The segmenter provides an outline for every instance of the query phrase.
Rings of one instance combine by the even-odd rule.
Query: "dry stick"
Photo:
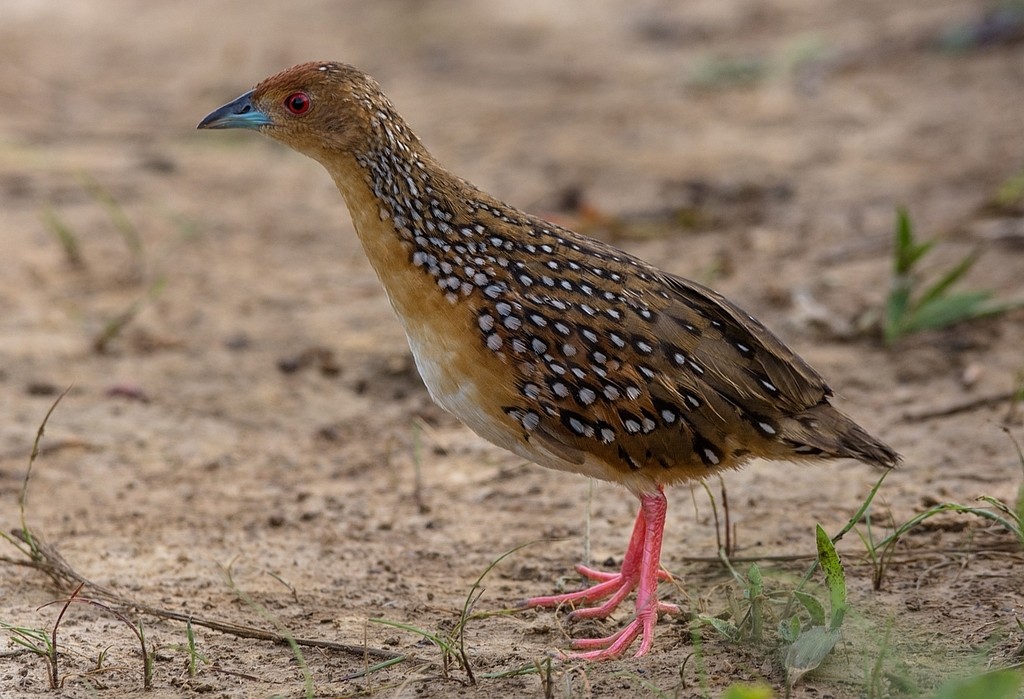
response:
[[[213,672],[256,682],[267,682],[267,680],[258,676],[238,671],[235,671],[220,667],[215,664],[209,666]],[[279,680],[276,684],[283,684]]]
[[[904,413],[897,421],[903,423],[916,423],[942,417],[947,417],[966,412],[997,405],[1006,402],[1014,403],[1019,391],[1006,391],[997,394],[975,398],[964,402],[915,413]]]
[[[110,589],[92,582],[73,569],[54,547],[35,539],[39,557],[37,561],[25,561],[20,564],[39,569],[57,582],[80,584],[87,586],[92,596],[105,599],[114,604],[156,617],[186,622],[191,620],[192,624],[240,637],[270,641],[280,644],[287,644],[288,640],[284,635],[265,629],[200,617],[189,614],[157,607],[123,597]],[[387,659],[416,660],[415,656],[378,649],[317,639],[306,639],[294,638],[294,642],[299,645],[343,652],[362,658],[366,655]],[[27,534],[17,530],[14,535],[26,542]]]

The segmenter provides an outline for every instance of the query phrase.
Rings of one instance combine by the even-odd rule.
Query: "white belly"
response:
[[[462,422],[484,439],[504,448],[519,453],[518,440],[504,425],[490,416],[483,408],[484,401],[479,394],[479,387],[467,380],[459,380],[458,373],[452,370],[460,361],[457,349],[448,347],[447,343],[433,341],[428,338],[417,338],[414,334],[406,332],[417,369],[433,401]]]

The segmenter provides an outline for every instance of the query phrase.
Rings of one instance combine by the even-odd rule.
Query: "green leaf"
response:
[[[895,232],[894,271],[897,276],[905,275],[909,271],[912,261],[908,262],[909,254],[914,244],[912,227],[907,210],[901,206],[897,211],[897,220]]]
[[[839,631],[835,629],[827,629],[821,626],[814,626],[805,631],[787,650],[784,660],[789,685],[793,687],[803,675],[818,667],[831,651],[839,640]]]
[[[741,683],[734,684],[727,688],[721,696],[721,699],[772,699],[774,694],[770,686],[762,683],[752,684]]]
[[[825,609],[821,602],[814,596],[801,591],[794,591],[794,596],[804,607],[808,612],[811,618],[812,625],[819,625],[824,626],[825,622]]]
[[[756,563],[752,563],[747,575],[748,586],[746,593],[750,599],[760,596],[763,592],[763,577]]]
[[[1016,699],[1024,683],[1024,672],[1017,670],[999,670],[948,682],[940,687],[934,699],[959,699],[967,697],[975,697],[987,699]]]
[[[841,561],[830,538],[820,525],[816,525],[816,536],[818,559],[826,578],[826,583],[830,593],[831,618],[830,629],[834,631],[840,627],[847,607],[847,594],[845,582],[845,575]]]
[[[697,618],[702,622],[711,626],[722,635],[729,640],[736,640],[738,637],[738,630],[735,624],[729,621],[708,615],[700,614]]]
[[[980,291],[950,294],[950,289],[966,275],[981,255],[977,250],[968,254],[939,276],[937,280],[925,287],[914,273],[915,266],[936,244],[935,240],[919,242],[915,239],[912,224],[906,210],[901,207],[898,211],[894,235],[893,276],[885,304],[882,330],[885,341],[890,344],[903,335],[923,330],[941,328],[963,321],[999,314],[1024,306],[1024,298],[999,303],[991,302],[991,291]]]
[[[895,234],[895,272],[897,276],[904,276],[908,275],[916,262],[932,248],[934,241],[926,241],[922,243],[917,243],[914,238],[912,225],[908,213],[904,207],[897,210],[897,222]]]
[[[919,259],[932,249],[935,244],[934,240],[919,243],[915,243],[913,247],[908,251],[907,259],[908,263],[908,273],[910,268],[917,263]]]
[[[981,252],[976,250],[967,255],[956,265],[947,272],[942,278],[923,293],[918,303],[919,306],[924,306],[929,302],[942,296],[947,290],[951,286],[968,272],[977,260]]]
[[[903,329],[905,325],[910,298],[909,278],[894,279],[893,287],[887,297],[886,301],[884,334],[887,342],[891,342],[904,333]]]
[[[910,332],[921,330],[939,328],[968,319],[978,317],[984,313],[982,306],[992,295],[987,291],[976,291],[957,294],[934,299],[928,303],[918,305],[903,325],[903,332]]]

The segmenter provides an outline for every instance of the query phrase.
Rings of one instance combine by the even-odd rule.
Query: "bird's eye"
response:
[[[311,105],[311,101],[309,97],[306,93],[300,91],[290,94],[285,100],[285,106],[293,115],[303,115],[308,111]]]

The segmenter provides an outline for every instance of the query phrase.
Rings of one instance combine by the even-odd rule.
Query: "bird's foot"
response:
[[[653,610],[649,609],[642,612],[638,612],[636,617],[627,625],[615,633],[607,637],[591,639],[577,639],[573,641],[573,647],[584,651],[564,654],[566,658],[592,661],[608,660],[620,657],[624,652],[639,636],[641,640],[634,657],[641,657],[649,651],[653,643],[654,637],[654,629],[657,619],[657,613]],[[657,603],[658,607],[663,603]]]
[[[660,568],[659,563],[666,504],[663,492],[660,487],[657,493],[641,495],[641,506],[620,572],[608,573],[580,565],[575,568],[582,575],[596,583],[584,590],[556,595],[531,598],[522,604],[526,607],[556,607],[567,604],[587,604],[604,600],[601,604],[574,609],[570,618],[603,618],[609,616],[633,590],[637,590],[636,613],[633,619],[619,631],[607,637],[575,640],[572,646],[585,652],[566,654],[569,659],[603,660],[619,657],[639,636],[640,644],[635,656],[639,657],[647,653],[653,642],[655,627],[659,613],[678,614],[682,610],[676,605],[662,602],[658,599],[657,588],[659,582],[671,580],[670,574]]]
[[[628,575],[623,573],[611,573],[595,570],[579,564],[575,569],[583,576],[599,583],[583,590],[564,594],[533,598],[526,601],[525,607],[557,607],[565,604],[581,602],[586,603],[606,599],[604,603],[596,606],[579,608],[570,613],[570,618],[604,618],[610,615],[619,605],[639,584],[639,574]],[[680,608],[676,605],[655,600],[656,613],[677,614],[681,612]],[[672,577],[667,571],[659,570],[656,577],[660,581],[671,581]]]
[[[640,637],[640,645],[634,657],[639,657],[647,653],[653,644],[655,626],[659,614],[681,614],[680,606],[658,600],[656,593],[646,600],[646,608],[637,610],[635,617],[624,627],[610,636],[599,638],[575,639],[572,647],[584,652],[562,654],[563,658],[596,661],[618,658]],[[601,605],[576,609],[569,614],[570,618],[604,618],[610,615],[618,606],[640,583],[639,571],[631,575],[598,571],[579,564],[576,569],[580,574],[598,583],[585,589],[569,593],[532,598],[524,602],[525,607],[556,607],[567,604],[586,603],[606,599]],[[655,577],[659,581],[669,581],[673,578],[667,571],[658,570]]]
[[[608,598],[603,604],[593,607],[584,607],[573,611],[570,616],[574,618],[602,618],[608,616],[639,584],[639,571],[612,573],[600,571],[578,564],[575,570],[585,577],[598,583],[585,589],[568,593],[530,598],[522,604],[525,608],[546,607],[557,607],[569,604],[594,602]],[[658,610],[670,613],[678,613],[679,609],[676,605],[660,603]],[[667,571],[658,570],[658,580],[665,581],[672,579]]]

